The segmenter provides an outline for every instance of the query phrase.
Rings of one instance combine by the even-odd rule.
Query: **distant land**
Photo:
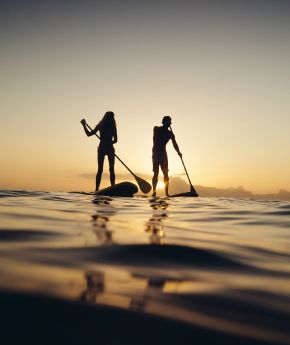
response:
[[[250,191],[245,190],[242,186],[235,188],[229,187],[231,188],[220,188],[200,186],[195,186],[200,196],[207,197],[224,197],[247,198],[259,199],[274,200],[281,200],[290,201],[290,192],[286,190],[280,189],[277,193],[267,194],[255,194]]]
[[[261,199],[270,200],[277,200],[290,201],[290,191],[285,190],[281,188],[277,193],[261,194],[254,194],[253,192],[245,190],[242,186],[225,188],[210,187],[198,185],[194,185],[200,197],[216,197],[239,198]],[[174,194],[189,191],[189,185],[183,178],[174,176],[170,178],[170,194]],[[117,182],[125,181],[129,181],[134,182],[134,178],[128,174],[116,174]],[[85,173],[77,176],[84,178],[92,180],[92,190],[94,185],[95,174],[91,173]],[[150,181],[152,177],[148,175],[140,174],[136,174],[146,180]],[[103,179],[109,183],[109,176],[107,173],[103,173]],[[164,194],[162,190],[159,190],[158,192],[159,196]],[[158,180],[162,181],[162,177]]]

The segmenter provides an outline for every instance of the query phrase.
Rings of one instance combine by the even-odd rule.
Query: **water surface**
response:
[[[37,308],[47,313],[44,300],[49,299],[51,307],[55,303],[54,312],[77,306],[84,309],[86,318],[92,312],[102,316],[103,327],[120,327],[122,335],[114,338],[114,332],[103,334],[102,343],[119,344],[155,343],[149,336],[151,331],[158,343],[180,343],[180,332],[198,343],[208,343],[218,339],[226,343],[257,343],[290,344],[290,203],[283,201],[213,198],[159,198],[153,199],[145,197],[123,198],[97,197],[83,193],[61,193],[2,190],[0,194],[0,287],[8,314],[13,309],[13,318],[21,306],[14,301],[31,306],[31,316]],[[133,339],[134,329],[124,322],[124,317],[143,334]],[[155,329],[166,327],[167,338],[159,336]],[[27,336],[31,344],[36,340],[28,331]],[[71,318],[81,311],[66,313]],[[73,335],[72,342],[78,343],[78,335]],[[14,343],[22,343],[23,339],[14,338]],[[155,332],[147,328],[154,322]],[[86,329],[81,328],[82,332],[93,338]],[[91,323],[96,327],[94,317]],[[110,316],[106,322],[106,312]],[[86,321],[87,328],[91,319]]]

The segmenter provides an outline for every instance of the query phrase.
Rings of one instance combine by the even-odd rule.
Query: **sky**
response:
[[[94,190],[94,179],[84,178],[97,171],[97,138],[85,136],[80,121],[84,117],[92,127],[97,124],[107,110],[114,111],[117,123],[119,141],[115,146],[116,152],[134,172],[149,176],[153,173],[151,158],[153,126],[160,125],[163,115],[171,115],[174,132],[193,184],[223,188],[241,186],[256,193],[272,193],[282,188],[290,191],[290,142],[289,138],[290,120],[290,2],[286,0],[176,1],[72,1],[15,1],[0,2],[0,96],[0,141],[0,188],[13,188],[47,190]],[[169,142],[168,147],[170,176],[182,176],[184,172],[180,159]],[[116,173],[122,178],[127,171],[116,162]],[[103,179],[103,187],[109,181]],[[108,170],[107,161],[103,169]]]

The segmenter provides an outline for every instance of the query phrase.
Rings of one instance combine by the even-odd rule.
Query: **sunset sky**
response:
[[[172,116],[172,126],[189,172],[194,184],[224,188],[241,186],[256,193],[277,192],[281,187],[290,191],[290,0],[172,1],[110,1],[28,1],[1,2],[0,17],[0,76],[1,155],[0,188],[42,189],[47,190],[94,190],[94,181],[82,175],[95,173],[97,168],[97,138],[85,136],[79,121],[84,117],[91,126],[95,126],[107,110],[115,111],[119,141],[115,147],[117,153],[134,172],[150,176],[152,171],[151,155],[153,126],[160,125],[163,115]],[[175,177],[183,173],[183,167],[170,142],[168,148],[170,174]],[[116,163],[116,174],[127,173],[120,164]]]

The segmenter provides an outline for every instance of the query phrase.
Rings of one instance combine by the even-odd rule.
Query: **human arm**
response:
[[[153,143],[155,143],[157,135],[157,131],[158,127],[156,126],[154,126],[153,131]]]
[[[88,137],[93,135],[96,134],[99,129],[99,124],[92,130],[90,130],[87,128],[86,121],[87,120],[83,119],[82,118],[81,123],[83,126],[83,128],[85,132]]]
[[[113,133],[113,138],[112,142],[113,144],[117,143],[118,139],[117,132],[117,130],[116,127]]]
[[[174,134],[172,132],[172,136],[171,138],[173,145],[174,148],[177,152],[180,157],[182,157],[182,154],[179,149],[177,142],[176,142]]]

